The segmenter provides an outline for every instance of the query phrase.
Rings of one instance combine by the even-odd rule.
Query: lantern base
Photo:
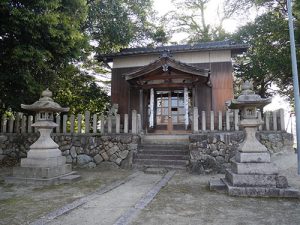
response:
[[[69,164],[65,164],[63,165],[51,167],[14,167],[13,170],[13,176],[5,178],[5,182],[8,183],[13,183],[17,184],[21,183],[25,184],[29,184],[48,185],[66,183],[70,183],[79,179],[80,179],[80,175],[73,171],[72,173],[72,166]]]

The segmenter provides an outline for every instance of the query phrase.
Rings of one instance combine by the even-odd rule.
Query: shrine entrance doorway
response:
[[[185,98],[184,89],[180,89],[182,90],[155,91],[154,110],[155,119],[153,128],[155,133],[170,133],[168,134],[177,133],[184,133],[188,132],[189,128],[188,118],[189,120],[188,109],[190,108],[191,104],[190,98],[187,90],[186,97]]]

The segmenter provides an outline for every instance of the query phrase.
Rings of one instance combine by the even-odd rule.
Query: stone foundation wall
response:
[[[67,163],[71,163],[76,166],[92,168],[101,163],[112,164],[122,167],[127,168],[131,166],[133,152],[137,150],[138,144],[140,142],[140,138],[138,135],[126,134],[95,135],[87,134],[78,134],[74,135],[62,134],[52,134],[52,137],[59,146],[59,148],[65,157],[66,155]],[[0,134],[0,161],[4,161],[8,159],[17,159],[18,161],[22,158],[26,157],[30,147],[30,145],[36,141],[38,137],[38,133],[26,134],[9,134]]]
[[[234,156],[239,144],[243,141],[244,137],[244,132],[240,131],[236,131],[234,132],[211,132],[196,134],[190,136],[190,161],[189,168],[192,173],[224,173],[226,168],[230,167],[230,159]],[[276,132],[274,131],[261,131],[256,134],[256,136],[261,143],[266,146],[268,150],[271,154],[282,151],[293,151],[293,138],[292,134],[281,131]]]

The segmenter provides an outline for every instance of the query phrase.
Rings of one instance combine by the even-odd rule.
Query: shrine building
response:
[[[131,110],[135,110],[141,115],[142,129],[147,133],[189,133],[191,130],[191,112],[193,107],[198,107],[199,112],[204,111],[225,111],[225,101],[233,99],[233,72],[232,58],[234,55],[244,53],[247,49],[247,45],[241,44],[236,44],[231,41],[200,43],[192,45],[182,45],[164,46],[152,48],[132,48],[124,49],[119,52],[100,56],[103,61],[113,63],[112,71],[111,94],[111,100],[113,104],[118,104],[118,111],[122,119],[124,114],[128,114],[130,119]]]

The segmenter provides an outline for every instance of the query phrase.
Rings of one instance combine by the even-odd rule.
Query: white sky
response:
[[[245,24],[246,22],[254,19],[257,13],[255,9],[251,9],[248,15],[239,15],[239,18],[225,20],[223,24],[224,29],[228,32],[233,32],[237,29],[239,25]],[[162,16],[168,12],[173,10],[177,10],[172,3],[172,0],[154,0],[154,9],[157,11],[159,16]],[[207,9],[205,12],[206,16],[206,20],[208,24],[214,24],[217,20],[216,21],[217,15],[217,13],[216,13],[218,5],[224,1],[222,0],[213,0],[208,4]],[[171,40],[178,41],[184,37],[184,35],[177,35]]]

